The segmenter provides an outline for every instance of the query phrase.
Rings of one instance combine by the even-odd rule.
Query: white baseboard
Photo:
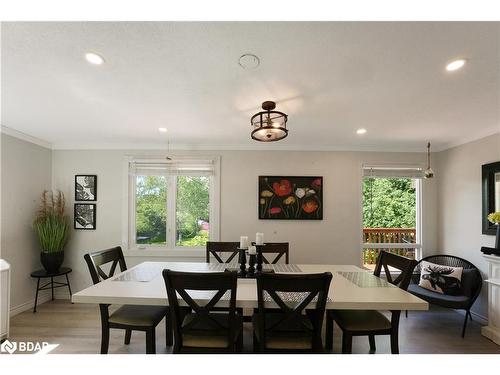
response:
[[[34,299],[33,299],[17,306],[11,308],[10,311],[10,317],[12,317],[21,313],[28,310],[33,310],[34,306]],[[38,299],[37,305],[39,305],[46,302],[51,300],[51,295],[48,293],[44,295],[40,295]]]

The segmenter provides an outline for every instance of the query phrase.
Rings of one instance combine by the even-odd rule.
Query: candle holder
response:
[[[255,275],[255,271],[256,255],[254,254],[249,254],[249,266],[246,277],[254,277]]]
[[[238,275],[242,277],[245,277],[246,275],[246,253],[247,249],[245,248],[238,248],[239,252],[239,258],[240,270],[238,271]]]
[[[256,270],[258,272],[262,272],[263,266],[263,258],[262,251],[265,244],[259,245],[255,244],[257,243],[252,242],[252,246],[253,244],[256,248],[257,255],[256,256],[256,263],[257,261]]]

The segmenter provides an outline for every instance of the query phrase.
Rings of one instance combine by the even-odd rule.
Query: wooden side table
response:
[[[49,273],[45,270],[38,270],[31,273],[31,278],[37,278],[37,287],[34,308],[33,312],[35,313],[37,305],[38,298],[38,294],[40,290],[44,290],[51,289],[52,296],[52,300],[54,300],[54,288],[64,287],[67,286],[70,294],[70,298],[71,300],[72,293],[68,276],[68,274],[72,272],[72,269],[68,267],[61,267],[57,272],[53,273]],[[54,281],[54,277],[58,277],[59,276],[65,276],[67,282],[65,283]],[[50,278],[51,281],[41,286],[40,285],[40,280],[45,278]]]

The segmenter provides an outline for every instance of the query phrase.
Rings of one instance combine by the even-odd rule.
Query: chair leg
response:
[[[155,331],[155,327],[151,328],[146,331],[146,354],[156,354],[156,342]]]
[[[173,344],[173,326],[170,312],[168,312],[165,318],[166,334],[166,345],[168,346],[172,346]]]
[[[334,321],[330,316],[329,318],[328,313],[326,318],[325,337],[325,349],[329,351],[333,350],[333,335],[334,325]]]
[[[405,317],[408,318],[408,310],[405,310]]]
[[[465,336],[465,332],[467,324],[468,318],[470,313],[469,310],[467,310],[465,316],[464,322],[463,325],[462,334],[462,338],[466,337]]]
[[[468,314],[471,322],[473,320],[472,317],[470,310],[469,309]]]
[[[129,345],[130,343],[132,331],[131,329],[126,329],[125,334],[125,338],[124,343],[125,345]]]
[[[108,353],[109,343],[109,337],[110,331],[109,333],[109,328],[107,325],[103,325],[102,327],[101,340],[101,354],[106,354]]]
[[[375,353],[376,349],[375,336],[373,335],[369,335],[370,354],[371,354]]]
[[[395,331],[392,331],[390,336],[391,346],[391,354],[399,354],[398,332],[397,330],[393,330]]]
[[[352,352],[352,335],[347,333],[344,330],[342,338],[342,354],[351,354]]]

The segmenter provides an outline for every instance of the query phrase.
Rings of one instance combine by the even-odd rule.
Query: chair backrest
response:
[[[469,270],[474,273],[474,277],[472,279],[472,285],[470,285],[469,297],[471,298],[471,306],[480,293],[482,285],[482,278],[481,274],[479,270],[475,265],[468,261],[462,258],[456,256],[448,255],[432,255],[424,258],[419,261],[416,265],[413,272],[411,283],[419,284],[422,264],[423,260],[424,261],[450,267],[461,267],[465,270]],[[464,277],[464,274],[461,276]]]
[[[258,312],[261,318],[258,327],[260,339],[259,343],[262,350],[265,349],[266,337],[276,331],[280,331],[286,326],[292,324],[311,337],[311,347],[316,350],[322,349],[321,332],[329,289],[332,278],[332,273],[327,272],[318,274],[280,274],[262,273],[257,275]],[[266,295],[277,304],[282,316],[271,325],[266,325],[266,314],[265,299]],[[309,308],[308,315],[310,319],[304,319],[305,308]],[[314,310],[309,306],[310,302],[315,302]],[[272,315],[277,313],[273,310]]]
[[[237,334],[235,321],[236,317],[236,302],[237,272],[231,272],[201,273],[191,272],[179,272],[166,269],[162,272],[165,282],[174,330],[174,352],[178,352],[182,345],[183,333],[195,329],[198,324],[202,324],[213,327],[213,335],[221,336],[226,335],[229,345],[235,345],[235,335]],[[223,325],[210,314],[214,309],[215,305],[229,292],[228,300],[229,304],[227,316],[227,325]],[[214,294],[206,304],[201,305],[188,292],[189,291],[213,292]],[[180,306],[177,295],[179,295],[193,313],[193,319],[183,325],[186,309]]]
[[[289,264],[289,242],[276,242],[274,243],[266,243],[262,248],[262,253],[263,263],[268,264],[276,264],[285,255],[285,264]],[[271,261],[266,258],[265,254],[276,254],[275,258]]]
[[[104,250],[90,253],[84,255],[84,258],[87,264],[94,284],[113,276],[115,272],[118,265],[119,265],[121,273],[127,269],[125,261],[121,247],[115,247],[108,249]],[[111,262],[111,265],[108,272],[105,272],[102,268],[102,266],[107,264]]]
[[[238,253],[239,242],[224,242],[208,241],[206,244],[206,262],[210,264],[210,254],[220,263],[229,263],[235,258]],[[217,253],[229,253],[230,255],[224,260],[219,256],[221,255]]]
[[[411,279],[413,270],[417,262],[414,260],[384,251],[381,251],[377,259],[374,275],[380,277],[383,269],[386,278],[388,282],[404,290],[407,290]],[[397,277],[393,278],[393,275],[394,269],[401,271]]]

